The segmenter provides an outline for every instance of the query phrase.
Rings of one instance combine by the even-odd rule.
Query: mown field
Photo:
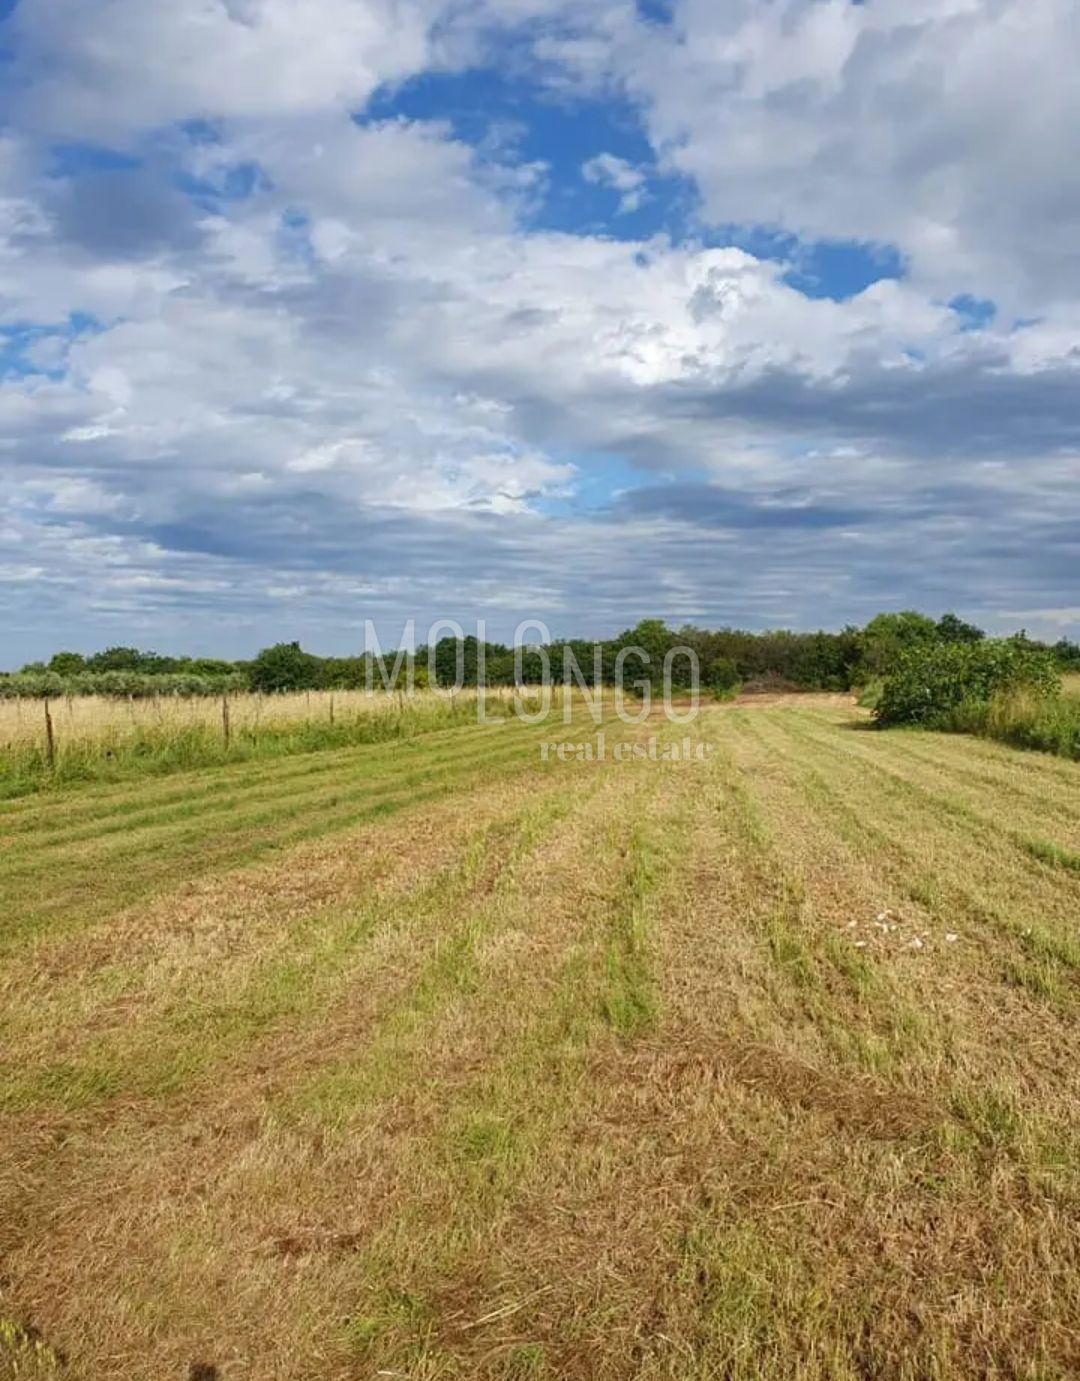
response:
[[[1080,764],[958,736],[873,732],[847,703],[710,707],[693,729],[608,725],[608,739],[706,740],[707,762],[541,762],[541,741],[586,736],[586,727],[458,726],[400,741],[38,794],[0,803],[0,1376],[158,1381],[335,1381],[369,1377],[688,1381],[692,1378],[1068,1378],[1080,1371]]]

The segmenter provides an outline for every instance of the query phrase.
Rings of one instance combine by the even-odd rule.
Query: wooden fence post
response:
[[[230,745],[231,732],[229,707],[227,693],[222,698],[222,718],[224,745],[227,751]]]
[[[50,770],[55,769],[55,739],[53,722],[50,710],[49,699],[47,695],[44,699],[44,711],[46,735],[47,760]]]
[[[331,691],[329,699],[329,721],[331,726],[333,726],[335,722],[335,706],[334,693]]]

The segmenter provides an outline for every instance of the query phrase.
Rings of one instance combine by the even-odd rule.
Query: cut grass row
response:
[[[560,824],[572,801],[558,796],[550,782],[514,799],[512,811],[472,831],[461,854],[413,887],[408,881],[396,895],[368,887],[348,898],[339,896],[325,910],[304,913],[303,921],[245,958],[242,969],[228,961],[195,984],[189,969],[181,991],[159,981],[153,955],[140,974],[128,961],[123,1003],[109,1021],[109,1003],[116,995],[116,974],[111,972],[97,1005],[84,975],[77,992],[71,984],[59,997],[74,1006],[84,1025],[72,1032],[70,1010],[52,1012],[57,1026],[67,1016],[74,1057],[58,1063],[49,1057],[56,1044],[56,1024],[38,1066],[28,1056],[35,1031],[40,1033],[40,1003],[26,1011],[21,1032],[4,1032],[9,1041],[21,1037],[23,1054],[17,1067],[0,1067],[0,1107],[15,1108],[53,1103],[69,1109],[119,1095],[142,1097],[174,1093],[229,1061],[237,1051],[281,1022],[302,1020],[326,1000],[327,992],[346,979],[360,983],[363,971],[353,969],[357,950],[366,952],[374,933],[408,935],[413,962],[427,939],[437,939],[435,966],[458,962],[460,945],[472,942],[471,931],[459,932],[446,919],[476,891],[482,874],[495,886],[520,857]]]
[[[994,952],[1000,975],[1042,998],[1074,1002],[1080,990],[1080,948],[1073,925],[1077,891],[1071,879],[1052,873],[1033,858],[1029,842],[929,784],[913,780],[891,765],[889,752],[867,756],[845,744],[849,752],[835,760],[827,777],[814,769],[803,774],[804,789],[851,839],[855,839],[881,863],[893,863],[909,900],[921,906],[939,934],[967,930],[983,936],[989,926],[1014,942],[1009,953]],[[905,822],[917,820],[923,829],[932,821],[942,842],[931,857],[903,843]],[[853,803],[856,778],[865,790],[867,778],[876,788],[879,802],[875,821],[860,813]],[[986,883],[987,852],[996,848],[1000,854],[990,887]],[[801,723],[792,732],[807,734],[807,725]]]
[[[271,775],[246,793],[239,777],[231,771],[232,794],[207,805],[200,777],[189,779],[193,800],[177,799],[162,809],[139,812],[129,798],[106,809],[95,822],[82,792],[69,798],[77,821],[67,832],[59,809],[50,814],[50,833],[42,839],[32,831],[11,837],[0,855],[0,874],[7,905],[0,941],[0,949],[7,950],[46,927],[53,932],[67,925],[85,925],[119,905],[130,904],[174,878],[188,879],[216,869],[253,862],[275,851],[464,791],[539,763],[538,741],[552,730],[546,726],[529,729],[514,723],[477,740],[471,730],[461,739],[441,740],[433,752],[415,759],[386,752],[370,759],[363,750],[341,755],[333,771],[293,783],[291,772],[279,792]]]

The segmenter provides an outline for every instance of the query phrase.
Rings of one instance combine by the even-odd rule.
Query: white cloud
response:
[[[620,194],[619,211],[623,214],[631,213],[639,209],[647,197],[647,177],[641,170],[626,160],[610,153],[601,153],[582,164],[582,175],[587,182],[612,188]]]
[[[1080,10],[1072,0],[883,0],[857,5],[848,0],[725,0],[679,0],[670,28],[632,26],[624,16],[607,24],[606,40],[583,55],[579,46],[548,45],[549,56],[570,64],[580,78],[622,83],[643,106],[651,136],[670,166],[693,179],[703,195],[705,217],[713,223],[776,224],[800,235],[896,243],[909,258],[915,278],[940,295],[969,292],[999,297],[1017,312],[1049,307],[1064,295],[1080,300],[1080,86],[1075,77],[1080,45]]]
[[[66,137],[120,139],[153,126],[184,119],[263,118],[361,106],[379,84],[421,69],[428,60],[431,7],[420,0],[190,0],[148,5],[139,0],[99,0],[90,8],[79,0],[38,0],[17,10],[11,23],[21,60],[13,99],[24,123]]]

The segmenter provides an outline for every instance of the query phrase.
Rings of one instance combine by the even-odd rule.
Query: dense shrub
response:
[[[731,658],[721,655],[714,658],[703,671],[703,678],[705,686],[716,694],[723,696],[735,691],[741,680],[737,666]]]
[[[891,672],[885,679],[875,713],[881,725],[913,724],[961,729],[1000,693],[1024,688],[1039,697],[1051,697],[1060,690],[1060,680],[1053,656],[1018,639],[914,645],[899,653]]]
[[[0,699],[37,699],[92,695],[119,698],[145,699],[164,696],[200,696],[217,695],[247,689],[247,676],[237,672],[216,675],[180,674],[152,674],[118,671],[98,673],[85,672],[73,675],[62,675],[52,671],[24,672],[0,677]]]

